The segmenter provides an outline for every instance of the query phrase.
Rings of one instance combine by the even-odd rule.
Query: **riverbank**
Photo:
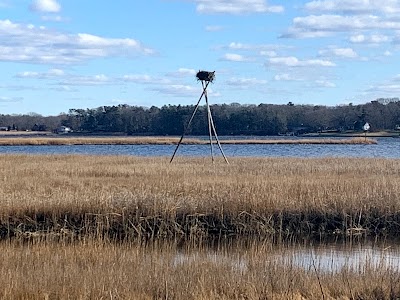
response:
[[[17,146],[40,145],[176,145],[179,141],[179,137],[90,137],[77,137],[71,136],[67,137],[64,135],[62,136],[43,137],[41,136],[30,137],[32,136],[16,137],[4,137],[0,136],[0,146]],[[221,144],[293,144],[339,144],[343,145],[347,144],[351,145],[358,144],[377,144],[376,140],[362,137],[337,139],[333,138],[279,138],[257,139],[253,138],[245,139],[238,138],[220,139]],[[192,138],[185,138],[182,140],[182,144],[191,145],[201,145],[210,143],[208,139]],[[213,142],[216,143],[215,139]]]
[[[134,238],[145,239],[200,239],[224,236],[253,236],[280,239],[367,236],[397,236],[400,229],[399,177],[400,161],[393,159],[368,159],[332,158],[310,159],[282,158],[231,158],[231,165],[221,164],[210,165],[208,158],[179,158],[171,165],[168,158],[121,157],[105,156],[55,156],[1,155],[0,186],[0,196],[2,203],[0,210],[0,237],[4,239],[23,237],[30,238],[50,235],[72,239],[88,236],[122,240]]]

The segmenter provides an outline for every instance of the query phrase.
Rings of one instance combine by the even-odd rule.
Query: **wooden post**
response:
[[[209,106],[208,98],[207,93],[207,91],[205,91],[204,95],[206,103],[207,113],[207,117],[209,134],[209,138],[211,153],[212,161],[214,164],[214,155],[213,146],[212,135],[211,118],[211,112]],[[204,85],[204,81],[202,81],[203,90],[204,88],[205,90]]]
[[[171,158],[170,163],[172,162],[181,143],[183,139],[183,138],[187,131],[197,111],[201,100],[203,96],[206,92],[206,89],[209,83],[208,81],[205,87],[203,87],[203,91],[197,103],[190,119],[185,129],[184,130],[182,135],[177,145]]]

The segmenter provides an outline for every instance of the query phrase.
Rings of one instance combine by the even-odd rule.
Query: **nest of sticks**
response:
[[[201,81],[213,82],[213,81],[215,78],[215,71],[211,72],[205,71],[199,71],[196,75],[197,79]]]

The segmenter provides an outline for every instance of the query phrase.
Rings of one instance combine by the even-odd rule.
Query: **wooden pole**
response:
[[[205,91],[204,95],[206,103],[207,111],[207,116],[209,133],[209,137],[211,153],[212,161],[214,164],[214,155],[212,139],[212,135],[211,116],[211,112],[209,106],[208,98],[207,93],[207,91]],[[202,81],[203,90],[204,88],[205,90],[204,85],[204,81]]]
[[[226,163],[229,164],[229,162],[222,149],[222,147],[218,138],[217,134],[212,117],[210,108],[208,106],[208,108],[210,111],[210,116],[211,124],[217,144]]]
[[[170,162],[171,164],[173,160],[180,145],[183,139],[183,138],[187,131],[197,111],[201,100],[204,95],[205,95],[209,82],[208,81],[204,88],[204,85],[203,87],[203,91],[197,103],[190,119],[185,129],[184,130],[182,135],[178,143],[170,160]]]

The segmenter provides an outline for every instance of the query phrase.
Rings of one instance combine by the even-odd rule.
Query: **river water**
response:
[[[216,250],[212,248],[198,251],[194,250],[179,251],[174,259],[173,264],[177,265],[195,261],[208,261],[216,264],[229,262],[231,265],[239,270],[246,270],[248,266],[248,261],[246,257],[249,253],[254,252],[261,256],[265,255],[265,259],[271,262],[278,262],[284,265],[289,265],[302,268],[308,270],[316,269],[320,272],[334,273],[339,272],[344,269],[362,272],[367,268],[372,269],[385,268],[400,271],[400,244],[393,242],[377,242],[365,241],[354,243],[323,243],[299,245],[266,245],[262,243],[254,243],[251,248],[241,247],[237,245],[226,247],[223,246]]]
[[[378,144],[368,145],[358,144],[352,145],[314,144],[250,144],[246,145],[230,144],[223,144],[222,148],[226,156],[231,157],[370,157],[393,158],[400,158],[400,138],[376,138]],[[37,154],[74,154],[97,155],[123,155],[146,156],[171,156],[176,146],[174,145],[61,145],[49,146],[0,146],[0,153]],[[183,145],[178,148],[177,156],[207,156],[211,154],[210,149],[210,145]],[[213,148],[215,155],[222,155],[219,149],[215,144]]]

